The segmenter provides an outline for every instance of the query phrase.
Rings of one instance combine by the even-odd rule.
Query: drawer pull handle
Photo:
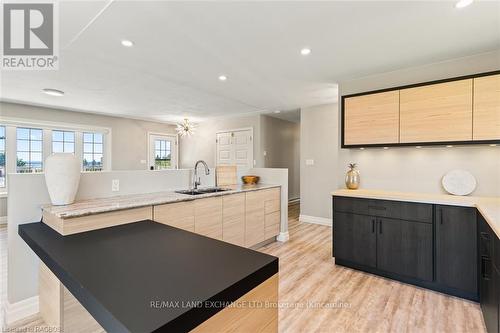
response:
[[[491,266],[491,260],[489,257],[483,256],[481,258],[481,276],[485,279],[490,279],[491,277],[491,273],[490,275],[491,269],[490,264]],[[489,269],[487,269],[487,264],[488,266]]]
[[[372,233],[375,233],[375,219],[372,219]]]

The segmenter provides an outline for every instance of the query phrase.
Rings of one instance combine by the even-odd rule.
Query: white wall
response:
[[[265,168],[288,168],[288,199],[295,199],[300,197],[300,124],[268,116],[261,116],[261,149],[263,156]]]
[[[500,196],[500,147],[478,146],[456,147],[452,148],[438,147],[417,149],[413,147],[403,148],[379,149],[340,149],[340,104],[301,109],[301,214],[331,219],[331,206],[330,197],[326,198],[328,190],[345,187],[344,178],[348,162],[358,162],[361,175],[361,184],[362,188],[419,192],[442,193],[440,180],[444,173],[451,169],[462,168],[470,171],[477,178],[478,186],[473,195],[484,196]],[[355,93],[477,73],[486,72],[500,69],[500,50],[423,66],[384,73],[346,82],[339,82],[339,96]],[[315,159],[315,166],[305,166],[305,159]]]
[[[93,126],[106,127],[111,128],[112,132],[112,170],[144,170],[148,169],[147,164],[142,164],[141,160],[147,161],[148,154],[147,137],[147,132],[154,132],[175,134],[175,126],[168,124],[116,117],[107,116],[64,110],[55,109],[19,104],[0,102],[0,124],[1,122],[1,117],[14,118],[21,118],[30,121],[44,121]]]
[[[253,128],[254,138],[253,137],[254,149],[254,159],[256,162],[256,167],[264,167],[263,160],[261,153],[260,132],[260,115],[253,115],[249,116],[230,117],[208,120],[198,124],[194,135],[190,137],[185,137],[180,139],[180,154],[179,168],[192,168],[197,160],[203,160],[211,167],[216,165],[215,159],[216,155],[216,133],[220,131],[247,128]]]
[[[327,217],[331,216],[331,191],[336,188],[336,182],[338,151],[338,129],[337,104],[325,105],[301,109],[300,150],[301,159],[300,162],[300,189],[301,193],[300,210],[301,215],[317,217]],[[313,160],[315,165],[306,165],[306,160]]]

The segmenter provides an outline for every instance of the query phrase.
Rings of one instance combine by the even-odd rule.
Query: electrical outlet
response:
[[[312,159],[306,159],[305,163],[307,167],[308,166],[313,166],[314,164],[314,160]]]
[[[119,191],[120,184],[119,179],[113,179],[112,182],[112,191],[115,192]]]

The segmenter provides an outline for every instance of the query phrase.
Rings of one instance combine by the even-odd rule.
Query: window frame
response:
[[[44,170],[44,133],[43,129],[36,127],[27,127],[17,126],[16,129],[16,141],[15,139],[16,147],[16,173],[42,173]],[[19,167],[17,164],[19,153],[23,153],[28,154],[27,165],[27,171],[19,171]],[[36,172],[36,168],[32,167],[32,154],[40,154],[40,170]],[[26,139],[19,137],[19,130],[28,130],[28,138]],[[27,150],[19,150],[18,144],[21,142],[27,142],[28,147]],[[40,150],[32,150],[32,142],[40,142]],[[32,139],[32,132],[35,131],[40,132],[40,139]]]
[[[42,129],[42,161],[52,154],[52,131],[70,131],[75,133],[75,154],[80,160],[81,172],[88,172],[83,170],[83,132],[98,132],[103,134],[103,167],[101,172],[111,171],[112,167],[111,159],[112,153],[112,129],[108,127],[91,126],[79,125],[68,123],[45,121],[32,121],[21,118],[5,117],[0,117],[0,126],[5,127],[5,153],[6,167],[5,165],[6,174],[12,173],[16,173],[17,148],[17,132],[16,128],[33,128]],[[7,180],[4,187],[0,187],[0,193],[6,193],[8,189]],[[14,160],[11,156],[15,156]]]
[[[179,157],[179,138],[177,134],[167,133],[151,132],[147,132],[147,162],[146,169],[151,171],[151,166],[154,165],[154,158],[152,162],[152,151],[155,151],[154,146],[153,148],[154,140],[151,138],[156,136],[160,137],[164,137],[170,139],[169,141],[173,141],[173,145],[171,147],[171,160],[173,164],[171,168],[159,169],[154,169],[154,171],[169,170],[175,170],[179,169],[178,165]]]
[[[7,176],[6,178],[7,170],[7,157],[6,153],[7,149],[7,127],[4,125],[0,125],[0,128],[3,128],[3,133],[4,133],[3,137],[1,136],[0,135],[0,140],[4,141],[3,145],[3,149],[0,149],[0,154],[4,153],[3,154],[4,158],[3,175],[2,174],[3,181],[3,185],[0,185],[0,189],[5,189],[7,186]]]
[[[82,145],[82,171],[85,172],[99,172],[103,171],[105,160],[104,154],[105,146],[105,136],[103,133],[99,132],[89,132],[85,131],[87,132],[82,132],[82,138],[83,136]],[[95,155],[101,155],[101,170],[91,170],[85,169],[85,163],[84,165],[85,155],[90,155],[88,154],[92,155],[93,161],[95,160]],[[87,144],[91,144],[92,146],[92,152],[85,151],[85,145]],[[87,141],[85,141],[85,135],[87,134],[91,134],[92,136],[92,140],[91,142]],[[96,134],[100,134],[102,137],[102,142],[96,142],[95,137]],[[101,145],[102,147],[102,151],[96,153],[95,150],[96,145]]]
[[[74,131],[57,129],[52,129],[51,132],[52,133],[51,138],[51,152],[54,153],[71,153],[75,154],[76,152],[76,134],[78,134]],[[54,143],[62,143],[63,147],[63,151],[61,152],[55,152],[54,149]],[[64,135],[62,141],[56,140],[54,140],[54,132],[60,132]],[[73,145],[73,152],[66,152],[65,149],[65,144],[68,143],[72,143]],[[65,138],[65,133],[72,133],[73,135],[73,141],[66,141]]]

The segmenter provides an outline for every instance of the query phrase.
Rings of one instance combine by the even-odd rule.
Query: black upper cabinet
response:
[[[363,215],[352,214],[348,213],[336,212],[334,216],[334,229],[333,233],[334,255],[336,259],[345,260],[354,263],[370,267],[376,267],[376,245],[375,218]]]
[[[477,232],[476,209],[474,208],[447,206],[436,206],[436,282],[446,288],[454,289],[464,294],[464,297],[475,298],[474,295],[478,295],[477,264]]]
[[[379,218],[377,228],[377,269],[421,280],[432,281],[433,277],[433,263],[432,224],[390,219],[384,218]]]

